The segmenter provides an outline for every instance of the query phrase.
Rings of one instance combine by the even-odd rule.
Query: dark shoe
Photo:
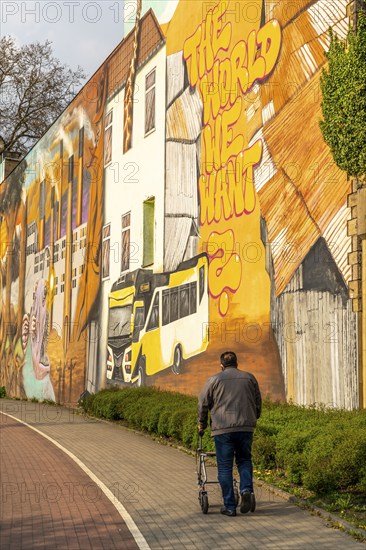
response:
[[[240,501],[240,512],[243,513],[247,513],[251,510],[252,504],[252,495],[250,491],[245,491],[241,494]]]
[[[231,517],[235,517],[236,515],[236,511],[234,510],[230,510],[223,506],[222,508],[221,506],[220,513],[222,514]]]

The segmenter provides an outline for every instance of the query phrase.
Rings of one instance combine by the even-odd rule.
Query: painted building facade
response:
[[[1,383],[14,395],[75,402],[85,389],[92,392],[109,385],[150,384],[187,393],[198,393],[205,380],[219,369],[218,355],[227,348],[237,352],[241,367],[257,375],[263,394],[304,404],[320,403],[350,409],[363,405],[364,367],[360,358],[360,325],[350,299],[352,236],[349,231],[351,182],[336,166],[318,128],[321,117],[320,75],[326,63],[329,27],[343,40],[349,25],[346,0],[281,2],[266,0],[213,2],[180,0],[169,24],[160,25],[151,9],[143,16],[51,128],[0,187],[0,200],[10,207],[1,222],[2,305],[0,330]]]

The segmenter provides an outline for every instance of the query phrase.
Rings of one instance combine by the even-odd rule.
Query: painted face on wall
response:
[[[23,320],[22,340],[24,349],[27,344],[29,335],[30,335],[32,348],[32,363],[35,376],[38,380],[42,380],[50,371],[50,365],[47,353],[47,342],[49,323],[49,315],[47,309],[48,284],[44,279],[40,279],[35,285],[33,296],[33,302],[29,316],[26,315]]]

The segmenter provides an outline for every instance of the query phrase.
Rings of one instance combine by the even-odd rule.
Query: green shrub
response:
[[[5,398],[6,396],[6,390],[5,386],[1,386],[0,389],[0,398]]]
[[[318,428],[309,426],[307,422],[301,430],[296,423],[295,427],[288,426],[279,433],[276,440],[276,457],[277,467],[284,469],[289,482],[300,485],[303,480],[303,475],[307,468],[307,460],[306,451],[307,447],[319,430]]]
[[[366,481],[366,431],[356,430],[352,427],[348,427],[344,432],[343,439],[334,448],[331,463],[331,467],[336,473],[337,485],[340,489],[344,489],[348,487],[353,486],[362,491]]]
[[[271,469],[276,466],[276,440],[274,437],[258,431],[254,436],[252,452],[253,462],[258,468],[263,469]]]
[[[340,430],[336,430],[329,433],[322,432],[315,436],[309,444],[306,452],[307,460],[302,478],[304,487],[318,494],[327,493],[338,489],[337,477],[337,473],[332,466],[332,457],[338,442],[343,438]]]

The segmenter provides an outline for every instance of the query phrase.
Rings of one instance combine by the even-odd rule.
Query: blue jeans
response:
[[[218,478],[222,491],[224,504],[227,509],[232,510],[236,510],[236,503],[233,486],[233,465],[235,456],[237,466],[240,478],[240,494],[247,490],[253,493],[253,482],[252,478],[253,474],[252,459],[252,451],[253,432],[232,432],[214,436],[218,471]]]

